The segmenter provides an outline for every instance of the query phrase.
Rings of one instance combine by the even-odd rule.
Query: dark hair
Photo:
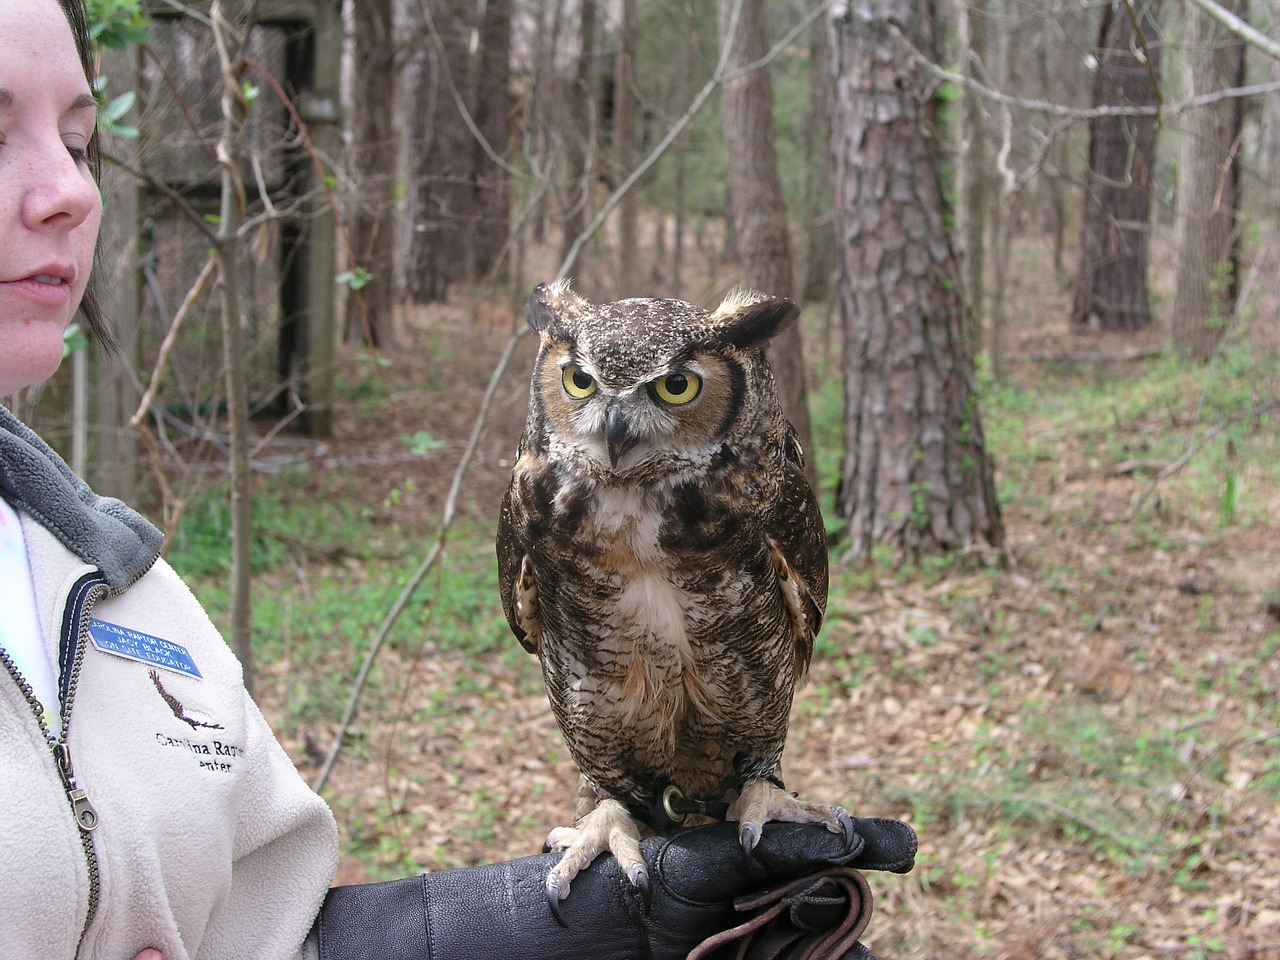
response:
[[[89,34],[88,21],[84,0],[58,0],[71,30],[85,76],[92,89],[96,78],[96,65]],[[94,289],[98,272],[97,256],[95,252],[94,269],[81,301],[79,309],[93,335],[108,353],[118,356],[120,349],[103,312]],[[96,182],[100,173],[100,158],[98,138],[96,130],[87,146],[90,168]]]

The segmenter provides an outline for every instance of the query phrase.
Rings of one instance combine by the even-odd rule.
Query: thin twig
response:
[[[130,421],[131,425],[136,429],[144,422],[157,393],[164,368],[173,349],[185,320],[213,274],[217,262],[215,258],[211,257],[206,260],[205,264],[193,285],[189,288],[179,309],[173,318],[159,351],[148,387]]]
[[[986,85],[972,78],[948,69],[934,62],[922,51],[914,45],[897,24],[890,22],[889,27],[905,50],[921,65],[939,79],[966,89],[990,101],[1076,121],[1083,121],[1111,117],[1146,116],[1162,116],[1167,119],[1196,108],[1227,99],[1259,96],[1280,90],[1280,80],[1241,87],[1232,87],[1188,98],[1166,105],[1137,105],[1131,106],[1105,105],[1088,108],[1073,107],[1049,101],[1015,96]]]
[[[1228,10],[1211,0],[1190,0],[1197,6],[1242,40],[1254,46],[1272,58],[1280,59],[1280,44],[1270,38]]]

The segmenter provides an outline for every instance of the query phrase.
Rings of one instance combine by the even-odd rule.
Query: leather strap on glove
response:
[[[544,881],[559,853],[430,874],[386,883],[333,888],[316,923],[321,960],[482,960],[487,957],[536,960],[684,960],[701,942],[743,923],[744,911],[773,912],[760,927],[771,926],[767,935],[746,936],[749,949],[777,949],[760,957],[788,956],[807,936],[810,947],[823,939],[818,930],[845,930],[830,945],[856,941],[857,918],[845,929],[854,887],[869,910],[866,888],[833,867],[907,872],[915,861],[916,837],[908,824],[893,820],[855,820],[852,844],[816,825],[767,823],[760,842],[748,859],[739,844],[735,824],[712,824],[647,839],[641,847],[652,878],[650,903],[624,878],[613,857],[602,856],[575,877],[568,898],[560,903],[564,926],[557,922],[547,902]],[[842,956],[811,952],[807,957]]]
[[[871,919],[872,897],[868,883],[861,873],[847,866],[829,869],[752,896],[737,898],[735,909],[750,916],[744,922],[707,938],[689,954],[688,960],[837,960],[871,956],[857,940]]]

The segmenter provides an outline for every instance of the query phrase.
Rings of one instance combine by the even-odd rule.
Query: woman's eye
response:
[[[89,162],[88,145],[88,137],[81,136],[78,132],[73,134],[64,133],[64,146],[70,156],[77,165],[85,165]]]
[[[702,383],[701,378],[696,374],[688,372],[663,376],[652,382],[651,389],[654,395],[661,401],[670,405],[682,405],[690,402],[698,396]]]
[[[596,383],[592,377],[576,366],[569,366],[562,373],[562,384],[567,394],[574,399],[585,399],[594,393],[596,389]]]

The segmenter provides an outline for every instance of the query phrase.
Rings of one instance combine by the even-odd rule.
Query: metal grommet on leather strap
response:
[[[664,789],[661,796],[662,811],[673,824],[683,824],[688,815],[689,811],[686,807],[684,794],[674,783],[670,783]]]
[[[634,801],[627,805],[633,817],[649,826],[659,833],[681,827],[691,814],[717,820],[724,820],[730,805],[725,801],[691,799],[674,783],[663,778],[653,783],[650,789],[648,805],[644,806]]]

